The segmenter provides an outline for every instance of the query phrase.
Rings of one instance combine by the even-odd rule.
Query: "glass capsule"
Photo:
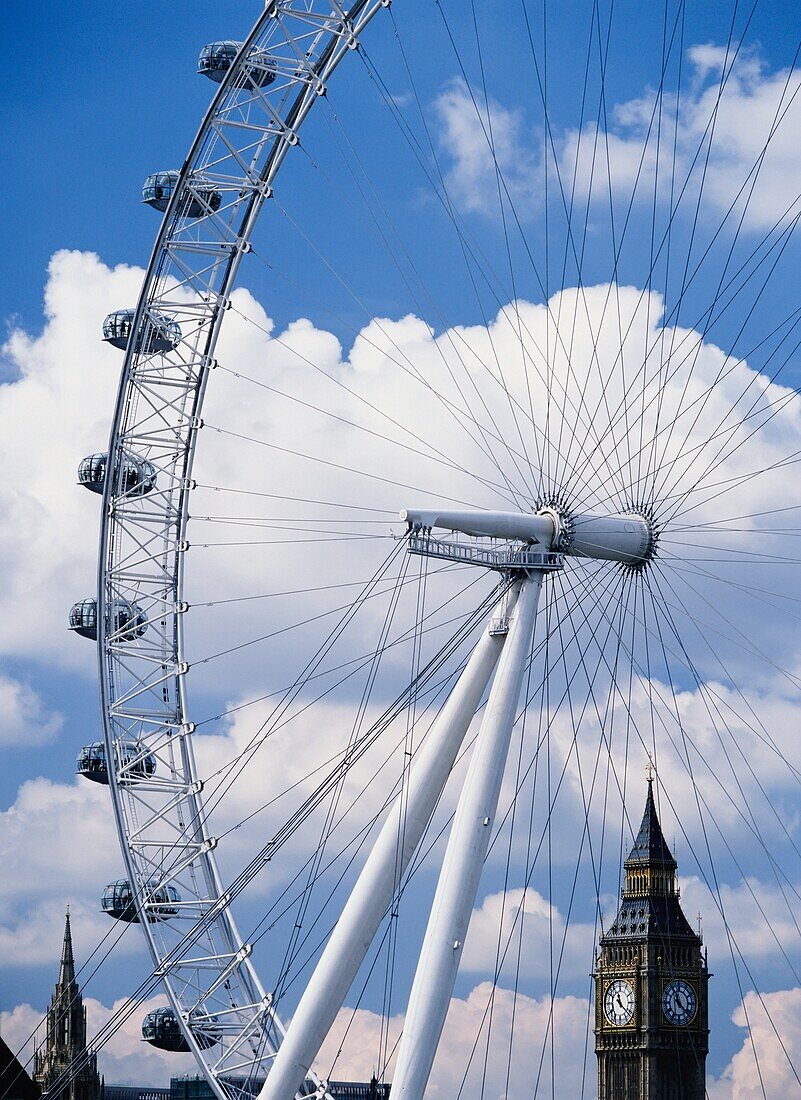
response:
[[[222,194],[205,184],[203,180],[195,179],[190,187],[185,190],[178,213],[180,217],[197,218],[218,210],[222,202]],[[142,202],[161,212],[166,211],[173,194],[179,184],[180,174],[177,170],[169,170],[150,174],[144,183],[142,193]]]
[[[147,628],[146,618],[141,608],[125,600],[112,600],[107,609],[106,624],[106,634],[118,640],[130,640],[142,636]],[[98,622],[97,599],[87,598],[73,605],[68,615],[68,627],[78,635],[96,641],[98,637]]]
[[[155,487],[157,477],[155,467],[148,461],[136,455],[126,454],[120,464],[119,472],[116,476],[115,495],[142,496],[148,493]],[[94,493],[102,494],[104,489],[108,462],[108,456],[105,452],[87,456],[80,462],[77,472],[78,483]]]
[[[243,43],[230,40],[219,40],[203,46],[198,59],[198,73],[207,77],[216,83],[221,83],[234,61]],[[250,82],[259,87],[264,87],[274,82],[276,75],[275,65],[265,51],[252,46],[248,58],[248,63],[243,73],[242,86]]]
[[[174,319],[164,314],[152,310],[147,313],[142,328],[142,334],[137,342],[137,350],[144,354],[166,353],[174,349],[181,340],[181,328]],[[108,314],[104,320],[102,328],[104,341],[121,350],[126,350],[129,343],[136,311],[132,308],[124,308]]]
[[[129,880],[118,880],[107,885],[101,897],[101,911],[116,919],[131,923],[139,923],[139,917],[135,907],[133,891]],[[147,920],[152,923],[168,920],[178,913],[177,905],[180,901],[180,895],[176,888],[168,884],[159,887],[148,893]]]
[[[116,751],[121,771],[120,778],[147,779],[156,772],[156,757],[144,751],[141,743],[131,740],[117,742]],[[92,743],[81,748],[76,759],[76,772],[91,781],[105,785],[109,785],[109,775],[107,763],[105,743],[101,741]]]
[[[190,1050],[178,1020],[172,1008],[165,1006],[147,1014],[142,1021],[142,1035],[144,1040],[156,1047],[167,1051],[184,1053]],[[216,1018],[210,1017],[202,1021],[192,1022],[190,1017],[190,1028],[201,1049],[207,1049],[220,1041],[220,1031]]]

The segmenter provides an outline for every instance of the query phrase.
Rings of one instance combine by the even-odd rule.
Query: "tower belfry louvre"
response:
[[[649,776],[645,811],[635,842],[624,864],[625,881],[620,908],[613,923],[601,937],[595,972],[595,1028],[599,1100],[702,1100],[705,1095],[705,1064],[708,1051],[708,968],[701,937],[693,931],[682,910],[676,878],[677,864],[663,836],[653,796],[653,778]]]
[[[69,910],[66,915],[64,936],[58,980],[47,1013],[46,1036],[34,1055],[34,1081],[55,1100],[103,1100],[103,1083],[98,1073],[96,1055],[92,1053],[78,1070],[69,1073],[69,1083],[60,1090],[55,1082],[79,1060],[85,1058],[87,1029],[86,1022],[86,1011],[76,979]]]

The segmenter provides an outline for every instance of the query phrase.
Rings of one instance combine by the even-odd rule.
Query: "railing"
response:
[[[555,570],[563,568],[563,554],[537,549],[525,544],[503,544],[499,546],[488,546],[484,544],[460,541],[453,539],[442,540],[434,538],[427,534],[411,534],[408,538],[408,549],[410,553],[484,567],[500,571],[519,570]]]

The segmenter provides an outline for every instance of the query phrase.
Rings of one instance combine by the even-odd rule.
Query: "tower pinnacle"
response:
[[[649,776],[645,809],[638,833],[625,864],[627,872],[633,869],[668,870],[675,872],[677,865],[665,839],[658,816],[653,794],[653,777]]]
[[[87,1029],[86,1012],[80,990],[76,980],[69,907],[67,907],[63,942],[58,980],[48,1009],[46,1033],[34,1056],[34,1080],[43,1092],[52,1092],[54,1100],[102,1100],[103,1086],[97,1071],[96,1053],[87,1055]],[[70,1081],[59,1088],[55,1084],[69,1074]],[[72,1068],[76,1062],[81,1063],[73,1075]]]
[[[648,754],[648,762],[646,766],[646,778],[650,786],[653,782],[655,772],[655,768],[650,751]]]
[[[73,949],[71,933],[70,912],[68,904],[66,912],[65,926],[58,984],[61,988],[75,983],[75,970]]]

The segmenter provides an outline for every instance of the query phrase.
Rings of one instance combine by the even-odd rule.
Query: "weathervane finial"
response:
[[[646,766],[646,777],[649,784],[652,784],[655,774],[655,768],[652,757],[650,751],[648,754],[648,762]]]

